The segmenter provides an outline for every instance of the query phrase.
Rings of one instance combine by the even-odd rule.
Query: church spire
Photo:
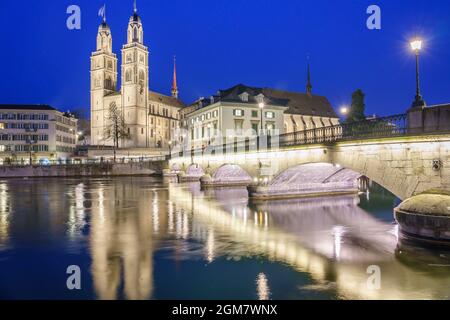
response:
[[[177,80],[176,63],[176,56],[174,56],[174,65],[173,76],[172,93],[172,97],[174,98],[178,98],[178,91]]]
[[[133,6],[134,10],[135,15],[137,12],[137,7],[136,0],[134,0],[134,8]]]
[[[307,78],[306,93],[308,94],[312,94],[312,88],[311,79],[310,66],[309,55],[307,58]]]

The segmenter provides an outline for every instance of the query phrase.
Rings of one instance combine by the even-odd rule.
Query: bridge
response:
[[[435,188],[450,188],[450,105],[439,105],[430,107],[411,109],[404,114],[327,127],[313,129],[271,137],[267,136],[237,140],[232,143],[210,146],[203,149],[174,152],[169,162],[170,172],[177,172],[184,180],[197,180],[201,179],[203,186],[249,185],[250,196],[263,198],[275,196],[286,197],[295,197],[302,194],[310,194],[354,191],[365,177],[379,184],[403,200],[427,190]]]

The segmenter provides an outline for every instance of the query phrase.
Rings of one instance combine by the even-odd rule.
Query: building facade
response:
[[[174,130],[178,129],[180,125],[180,110],[185,106],[178,98],[178,89],[176,79],[176,68],[174,64],[174,76],[171,97],[149,90],[149,50],[144,44],[144,33],[141,19],[135,8],[128,25],[127,36],[127,42],[122,49],[120,90],[116,89],[119,83],[118,59],[112,50],[112,37],[111,30],[104,19],[98,30],[96,51],[92,53],[91,60],[91,144],[98,146],[111,146],[114,142],[109,132],[114,125],[111,115],[112,108],[118,110],[122,127],[126,134],[126,138],[120,138],[119,147],[124,148],[166,148],[171,144]]]
[[[66,160],[70,158],[75,150],[77,142],[77,119],[68,113],[63,113],[48,105],[0,105],[0,164],[5,164],[13,162],[18,163],[28,164],[30,160],[34,163],[51,161]]]
[[[267,88],[257,88],[240,84],[226,90],[221,90],[215,95],[208,99],[202,98],[185,108],[182,113],[182,125],[186,129],[189,140],[189,148],[203,148],[209,145],[232,140],[237,140],[261,134],[268,135],[282,134],[335,125],[339,123],[339,118],[326,97],[312,95],[311,90],[312,86],[308,80],[307,93],[301,93],[284,91]]]

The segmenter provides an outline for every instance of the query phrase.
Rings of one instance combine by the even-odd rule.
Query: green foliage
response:
[[[350,110],[346,120],[347,123],[365,120],[366,119],[365,112],[365,95],[361,89],[357,89],[352,95],[352,101]]]

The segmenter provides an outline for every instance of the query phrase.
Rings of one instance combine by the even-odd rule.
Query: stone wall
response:
[[[340,142],[333,144],[322,145],[300,146],[265,152],[243,152],[235,154],[215,155],[196,155],[192,158],[188,157],[175,158],[170,161],[170,167],[178,166],[183,171],[192,163],[198,164],[206,173],[211,175],[222,166],[228,164],[234,164],[238,165],[253,177],[264,176],[273,178],[285,170],[298,165],[310,163],[331,163],[358,172],[381,185],[401,199],[405,199],[411,196],[433,188],[450,188],[450,134],[444,134],[437,136],[433,135],[425,136],[408,136],[396,138],[365,140],[350,142]],[[434,167],[437,163],[438,168]]]
[[[158,175],[162,174],[162,170],[166,167],[166,161],[154,161],[152,162],[143,162],[127,163],[123,164],[119,163],[114,164],[110,163],[89,164],[71,165],[45,166],[0,166],[0,178],[40,177],[80,177],[89,176],[93,177],[108,176],[121,176],[144,175]]]

